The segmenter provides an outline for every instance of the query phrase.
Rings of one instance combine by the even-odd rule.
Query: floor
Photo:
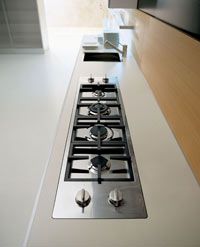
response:
[[[0,195],[1,199],[0,212],[0,246],[5,247],[15,247],[22,246],[34,207],[45,170],[48,164],[48,160],[55,135],[56,129],[64,98],[71,76],[80,45],[83,33],[94,33],[98,31],[91,29],[72,29],[58,28],[49,30],[49,39],[50,49],[44,54],[0,55]]]

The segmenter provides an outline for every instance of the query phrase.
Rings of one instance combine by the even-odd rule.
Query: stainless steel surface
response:
[[[77,103],[79,88],[75,100],[74,107],[67,139],[58,186],[53,213],[53,218],[113,218],[120,219],[147,218],[147,213],[144,200],[138,172],[135,157],[133,150],[131,139],[120,93],[119,90],[119,97],[121,105],[121,112],[125,123],[125,130],[129,152],[131,159],[131,164],[134,176],[134,179],[132,180],[129,173],[116,173],[112,170],[125,169],[123,170],[129,169],[128,161],[110,160],[110,154],[103,155],[108,161],[108,169],[103,169],[101,176],[104,179],[111,179],[111,181],[106,181],[106,180],[99,184],[96,180],[91,180],[97,178],[96,171],[90,171],[87,173],[71,173],[71,179],[78,179],[78,181],[69,180],[65,180],[66,166],[68,158],[73,127],[73,123],[76,111],[76,101]],[[91,201],[84,209],[84,211],[79,207],[74,199],[77,195],[77,191],[81,191],[83,189],[88,192],[91,197]],[[88,160],[84,161],[80,159],[75,160],[72,164],[72,169],[88,169],[91,165],[91,161],[96,155],[90,154]],[[81,129],[76,136],[83,137],[90,136],[89,129]],[[114,134],[113,138],[122,136],[121,129],[113,129]],[[80,84],[88,84],[88,78],[82,77],[79,82],[78,89]],[[118,88],[119,85],[116,77],[112,78],[109,78],[109,83],[116,84]],[[95,77],[94,83],[105,84],[102,81],[103,77]],[[118,110],[113,107],[111,110],[111,117],[115,111],[114,115],[119,114]],[[84,92],[82,96],[87,97],[91,97],[93,93]],[[82,115],[88,115],[88,110],[86,106],[86,109],[80,111]],[[105,92],[105,97],[113,96],[114,92]],[[113,205],[109,200],[109,194],[112,199]],[[128,179],[128,181],[123,181],[123,179]],[[87,147],[89,149],[96,147]],[[80,147],[80,156],[82,155]],[[84,179],[89,179],[89,181],[85,181]],[[113,150],[117,147],[113,146]],[[114,189],[116,191],[111,193]],[[123,201],[122,198],[122,193],[123,195]]]
[[[147,216],[145,206],[141,203],[143,199],[140,189],[137,186],[137,184],[124,182],[118,183],[120,182],[103,182],[100,187],[97,183],[79,182],[63,182],[62,186],[61,186],[57,192],[57,196],[53,214],[53,218],[122,218],[146,218]],[[88,191],[91,196],[91,201],[89,205],[84,209],[84,213],[82,213],[82,209],[78,206],[74,199],[77,191],[83,188]],[[108,196],[111,190],[116,189],[114,188],[118,188],[123,194],[124,202],[121,206],[116,208],[111,205],[108,201]]]

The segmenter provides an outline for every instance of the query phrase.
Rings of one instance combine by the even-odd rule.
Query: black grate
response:
[[[119,94],[119,90],[115,84],[81,84],[80,86],[77,105],[74,122],[73,129],[67,162],[65,176],[65,181],[95,181],[100,184],[104,181],[133,181],[134,177],[132,167],[132,162],[127,141],[126,131],[121,106]],[[89,173],[89,169],[76,169],[72,167],[73,161],[78,160],[89,160],[90,155],[95,155],[109,155],[110,160],[117,160],[126,161],[128,165],[128,169],[112,170],[112,173],[119,174],[129,174],[129,177],[125,178],[102,178],[101,173],[101,167],[99,164],[96,177],[88,178],[72,178],[71,175],[73,173]],[[77,137],[77,130],[83,128],[90,128],[96,124],[102,124],[110,129],[114,128],[116,129],[120,129],[123,137],[114,138],[110,140],[102,140],[100,134],[100,129],[98,133],[97,139],[93,141],[89,141],[84,138]],[[88,109],[88,115],[80,115],[80,107],[89,107],[95,103],[101,103],[106,102],[107,107],[117,107],[119,114],[115,115],[104,115],[100,113],[100,109],[98,109],[96,115],[90,115]],[[84,97],[82,93],[93,93],[98,90],[104,92],[104,96],[100,95],[88,97]],[[107,97],[106,93],[112,93],[115,95],[112,97]]]

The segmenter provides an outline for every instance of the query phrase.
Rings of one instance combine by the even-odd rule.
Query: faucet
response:
[[[130,29],[134,30],[136,28],[132,25],[120,25],[119,28],[122,29]]]
[[[112,43],[110,41],[106,40],[104,43],[104,45],[109,44],[109,45],[123,55],[122,56],[122,57],[126,57],[127,53],[127,45],[123,45],[119,43],[122,47],[122,50],[121,50]]]

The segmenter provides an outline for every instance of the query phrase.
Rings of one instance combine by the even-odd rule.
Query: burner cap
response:
[[[106,138],[108,133],[107,129],[104,125],[100,124],[97,124],[93,126],[90,131],[91,137],[95,140],[99,139],[98,138],[98,132],[100,132],[100,139],[102,140]]]
[[[94,103],[96,104],[91,104],[93,105],[89,106],[90,114],[97,115],[98,113],[98,109],[101,115],[102,114],[109,114],[109,108],[106,104],[98,103]]]
[[[98,167],[100,164],[101,170],[101,171],[108,170],[109,170],[111,165],[109,161],[109,159],[108,161],[105,157],[101,156],[97,156],[91,159],[91,163],[89,167],[89,170],[94,173],[97,174],[98,172]]]
[[[96,90],[93,92],[93,96],[98,97],[99,96],[100,97],[104,97],[105,95],[106,94],[102,91],[100,90]]]

